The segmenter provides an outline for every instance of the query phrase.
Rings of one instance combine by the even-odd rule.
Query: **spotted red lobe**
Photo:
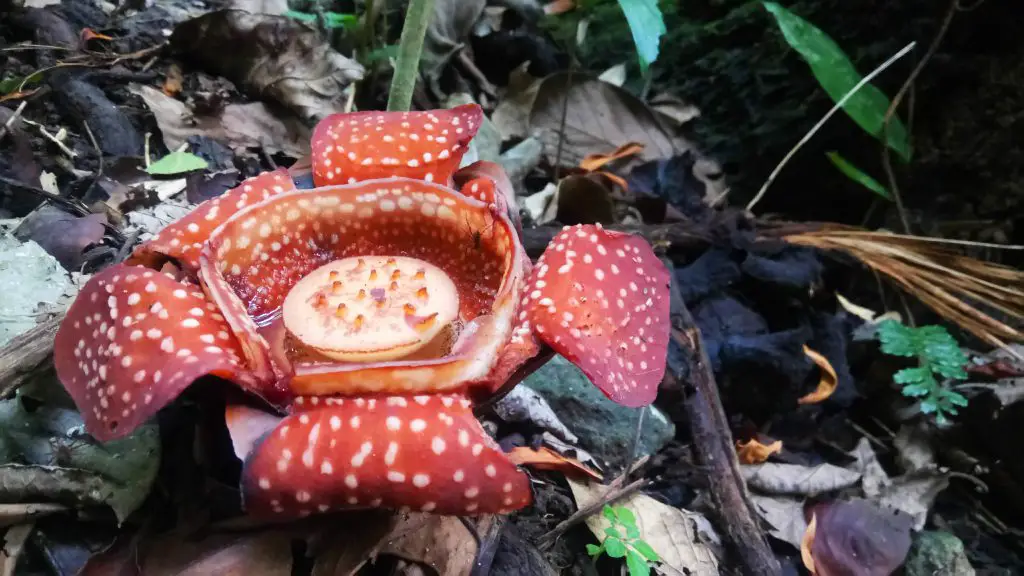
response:
[[[353,183],[359,181],[398,176],[447,184],[466,151],[469,143],[479,128],[483,115],[482,109],[475,103],[452,108],[427,111],[399,112],[370,111],[331,115],[322,120],[314,130],[312,140],[312,159],[313,176],[316,186]]]
[[[127,435],[175,398],[197,378],[210,374],[234,381],[248,389],[259,392],[266,381],[248,370],[242,359],[239,345],[224,319],[198,286],[140,266],[118,264],[107,268],[90,279],[70,307],[56,335],[54,351],[56,373],[75,402],[85,421],[87,431],[102,442]]]
[[[271,172],[266,172],[245,180],[236,187],[220,196],[200,203],[187,215],[167,226],[155,237],[137,247],[127,261],[132,264],[141,264],[157,269],[168,258],[177,260],[184,269],[194,274],[199,266],[199,256],[203,244],[214,230],[238,211],[280,193],[295,190],[295,185],[286,169],[281,168]]]
[[[521,235],[522,229],[521,218],[513,184],[500,164],[481,160],[460,169],[453,176],[454,183],[462,194],[479,200],[492,206],[511,220]]]
[[[577,225],[564,228],[552,241],[536,264],[525,288],[524,312],[538,338],[579,367],[589,379],[611,399],[625,406],[643,406],[653,402],[664,373],[669,334],[669,274],[647,242],[635,235],[605,230],[598,225]]]
[[[242,482],[246,508],[252,515],[285,518],[335,510],[379,507],[458,515],[504,513],[528,505],[532,499],[528,477],[511,463],[474,417],[468,401],[461,395],[420,395],[361,398],[311,397],[296,400],[296,412],[284,419],[256,445],[244,464]]]

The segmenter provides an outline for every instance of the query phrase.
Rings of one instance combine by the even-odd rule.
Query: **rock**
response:
[[[579,439],[578,445],[602,463],[614,468],[620,468],[628,466],[639,415],[639,410],[618,405],[603,395],[578,368],[560,355],[556,355],[548,362],[522,382],[543,396],[559,418]],[[656,452],[674,437],[675,426],[662,412],[650,405],[645,416],[637,457]]]
[[[973,576],[975,571],[967,558],[963,544],[957,537],[947,532],[924,531],[916,535],[905,563],[905,576]]]

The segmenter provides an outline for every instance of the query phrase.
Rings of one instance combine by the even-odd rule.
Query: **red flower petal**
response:
[[[556,351],[578,366],[598,388],[614,401],[627,406],[643,406],[653,402],[664,373],[669,334],[669,278],[667,270],[643,238],[590,225],[578,225],[565,228],[556,236],[538,261],[530,277],[523,303],[536,334]]]
[[[524,252],[508,219],[450,189],[418,180],[396,178],[283,194],[244,211],[217,230],[204,249],[200,275],[243,343],[251,366],[258,368],[272,365],[271,348],[260,332],[270,336],[286,295],[308,272],[342,258],[376,255],[418,258],[438,267],[452,280],[459,294],[460,310],[455,330],[481,317],[491,317],[489,338],[476,340],[463,354],[434,359],[402,360],[356,364],[309,359],[295,363],[291,389],[302,394],[447,391],[485,378],[493,366],[501,348],[511,335],[518,295],[525,279]],[[293,371],[275,356],[278,373],[282,378]],[[469,228],[482,231],[476,244],[468,233]],[[263,325],[258,330],[253,317]]]
[[[528,505],[532,499],[528,477],[514,466],[474,418],[468,401],[457,395],[391,396],[371,399],[325,398],[320,405],[287,417],[257,445],[244,466],[242,479],[247,511],[258,516],[292,517],[340,509],[381,507],[409,509],[444,514],[504,513]]]
[[[514,188],[503,168],[500,164],[481,160],[458,170],[453,177],[454,183],[463,194],[479,200],[489,205],[494,205],[499,212],[506,215],[513,223],[521,234],[522,227],[519,209]]]
[[[54,353],[57,374],[74,400],[84,418],[88,432],[103,442],[127,435],[175,398],[197,378],[209,374],[232,380],[251,390],[259,391],[261,381],[244,366],[239,345],[223,318],[196,285],[184,283],[144,267],[119,264],[110,267],[92,277],[72,304],[56,335]]]
[[[318,186],[350,183],[393,176],[399,176],[447,184],[481,123],[483,111],[477,104],[468,104],[449,109],[409,112],[387,112],[371,111],[332,115],[319,122],[312,136],[312,157],[314,182]]]
[[[178,260],[183,268],[192,273],[196,272],[201,247],[215,228],[227,220],[234,214],[246,207],[283,192],[295,190],[295,186],[286,169],[282,168],[271,172],[267,172],[245,180],[235,188],[218,197],[203,202],[185,216],[166,227],[155,237],[136,248],[127,263],[142,264],[157,270],[168,257]]]

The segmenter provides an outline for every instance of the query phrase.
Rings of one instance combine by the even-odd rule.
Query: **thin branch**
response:
[[[865,85],[915,47],[916,42],[912,42],[884,62],[860,81],[829,110],[823,117],[786,155],[769,176],[759,191],[746,207],[746,211],[750,212],[766,193],[768,188],[774,181],[782,169],[803,145],[807,143],[836,112],[856,93]]]
[[[911,230],[891,161],[891,155],[888,145],[888,131],[890,122],[903,98],[911,87],[918,76],[936,52],[947,31],[958,6],[959,0],[952,0],[939,30],[928,49],[920,61],[912,71],[892,100],[885,114],[883,121],[881,136],[882,148],[882,163],[888,181],[889,187],[894,199],[899,217],[905,233],[910,234]]]

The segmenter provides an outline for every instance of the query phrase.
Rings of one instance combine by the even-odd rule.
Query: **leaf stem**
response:
[[[419,72],[419,66],[425,34],[433,14],[434,0],[410,0],[401,36],[397,61],[391,85],[387,107],[387,111],[406,111],[410,109],[412,98]]]

